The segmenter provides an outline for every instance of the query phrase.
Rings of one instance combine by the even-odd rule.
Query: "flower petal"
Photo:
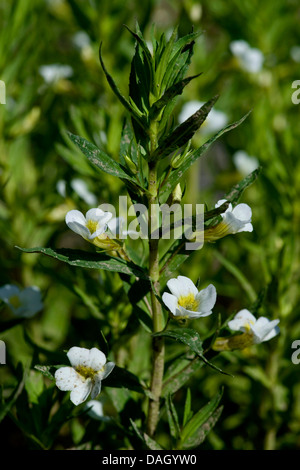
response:
[[[96,348],[92,348],[89,352],[88,365],[88,367],[90,367],[96,371],[102,369],[106,362],[106,357],[104,353]]]
[[[92,382],[90,379],[83,382],[76,384],[74,389],[72,389],[70,396],[70,400],[76,405],[78,405],[82,403],[87,399],[89,395],[92,390]]]
[[[89,366],[90,350],[88,349],[74,346],[68,351],[67,355],[69,359],[72,366],[76,367],[80,365],[87,367]]]
[[[278,326],[279,320],[275,320],[271,321],[268,318],[264,317],[260,317],[256,322],[252,329],[256,339],[255,342],[260,342],[267,341],[275,336],[279,333],[279,329],[274,327]]]
[[[100,393],[101,392],[102,380],[97,374],[94,379],[94,381],[91,392],[91,399],[95,399]]]
[[[239,220],[246,222],[250,222],[251,220],[252,215],[252,211],[250,207],[246,204],[243,203],[239,204],[232,210],[233,215]]]
[[[202,315],[200,316],[205,316],[202,314],[208,314],[212,313],[211,311],[214,306],[216,302],[217,295],[215,286],[211,283],[209,286],[204,289],[203,289],[197,293],[196,298],[199,302],[199,304],[197,309]]]
[[[168,293],[164,293],[162,296],[162,300],[171,312],[175,315],[176,310],[178,306],[178,302],[177,297],[173,295]]]
[[[230,234],[234,234],[243,230],[245,226],[245,222],[240,220],[237,218],[235,216],[232,212],[227,211],[222,215],[223,219],[223,222],[226,224],[227,228],[227,233]]]
[[[90,232],[86,226],[74,221],[72,222],[70,222],[67,224],[70,229],[81,236],[86,239],[89,239],[90,235]]]
[[[68,391],[72,390],[75,386],[81,383],[81,380],[79,374],[71,367],[63,367],[59,369],[55,372],[56,387],[57,386],[60,390],[64,391]]]
[[[104,368],[104,372],[102,372],[102,380],[103,380],[111,373],[115,366],[115,363],[113,362],[107,362],[107,363]]]
[[[17,286],[10,284],[6,284],[0,288],[0,299],[4,301],[5,302],[9,302],[9,299],[14,296],[19,296],[20,292],[20,290]]]
[[[88,220],[92,220],[97,221],[102,224],[100,225],[105,225],[112,217],[112,213],[103,211],[99,208],[93,208],[89,210],[88,210],[86,214],[86,219]]]
[[[215,204],[215,208],[221,207],[220,206],[224,203],[228,201],[226,199],[222,199],[220,200]],[[232,211],[232,205],[230,202],[226,211],[223,213],[230,212]]]
[[[243,309],[237,313],[234,318],[234,319],[228,322],[228,326],[231,330],[236,331],[244,331],[242,332],[248,331],[249,327],[250,326],[252,330],[252,326],[256,324],[256,319],[251,312],[246,309]]]
[[[86,221],[85,217],[84,216],[80,211],[76,210],[71,210],[66,214],[65,219],[66,224],[69,225],[69,223],[71,223],[75,222],[81,225],[85,225]]]
[[[167,283],[167,285],[173,295],[174,295],[178,298],[182,296],[186,296],[190,294],[197,295],[198,291],[196,287],[192,281],[188,277],[182,276],[178,276],[176,280],[176,278],[170,279]]]

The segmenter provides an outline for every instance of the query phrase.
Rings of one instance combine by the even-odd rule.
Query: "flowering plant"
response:
[[[216,242],[225,236],[253,232],[252,210],[247,204],[239,202],[243,193],[257,178],[261,168],[255,169],[238,182],[210,210],[206,205],[195,227],[195,213],[188,217],[193,241],[195,234],[201,234],[204,244],[196,243],[193,250],[186,249],[187,231],[183,236],[164,239],[165,225],[161,207],[179,205],[179,213],[183,203],[182,184],[187,173],[205,152],[223,135],[241,125],[248,116],[239,117],[238,121],[228,124],[226,116],[212,112],[218,96],[200,103],[192,113],[180,118],[178,126],[173,116],[176,100],[188,85],[200,75],[186,76],[199,32],[194,32],[180,38],[176,27],[168,41],[164,35],[157,41],[154,37],[151,51],[137,24],[136,32],[128,29],[135,40],[135,54],[132,58],[128,98],[124,95],[106,67],[101,46],[99,53],[101,67],[109,86],[128,114],[122,130],[118,160],[86,138],[69,132],[69,139],[81,152],[82,157],[97,179],[103,173],[120,182],[133,205],[137,222],[136,230],[128,230],[122,217],[100,207],[103,196],[99,194],[99,206],[89,208],[85,213],[73,208],[65,211],[65,224],[75,235],[68,248],[47,247],[21,248],[22,252],[43,254],[75,268],[105,272],[113,277],[110,296],[113,307],[107,314],[105,296],[98,295],[98,289],[105,284],[102,278],[91,281],[94,290],[86,284],[86,291],[76,286],[76,290],[84,304],[92,310],[96,320],[104,321],[103,331],[99,329],[98,343],[86,348],[84,340],[78,337],[78,346],[72,345],[67,354],[71,366],[57,361],[50,364],[35,364],[36,368],[52,380],[61,401],[69,397],[68,406],[82,407],[84,413],[89,399],[95,400],[102,391],[102,380],[106,379],[104,384],[115,406],[121,417],[128,403],[135,401],[140,405],[138,413],[135,406],[128,422],[129,432],[124,424],[117,423],[126,438],[132,443],[138,438],[142,447],[153,449],[162,449],[167,446],[180,450],[198,448],[222,415],[222,386],[209,402],[193,413],[191,405],[193,398],[189,391],[185,398],[183,419],[181,424],[175,396],[200,369],[207,367],[220,374],[227,373],[217,366],[215,359],[219,353],[254,346],[273,338],[277,320],[270,321],[262,316],[257,322],[252,314],[240,313],[227,324],[232,331],[243,331],[248,340],[236,339],[239,335],[224,339],[218,333],[227,326],[217,325],[217,313],[220,306],[217,287],[207,279],[200,277],[204,285],[200,288],[195,284],[198,274],[187,276],[179,274],[198,248],[206,250],[206,242]],[[133,330],[141,339],[139,355],[148,358],[146,371],[140,376],[127,368],[123,354]],[[166,412],[171,439],[166,445],[159,437],[159,428],[163,420],[163,408]],[[208,140],[195,148],[190,144],[196,133],[202,127],[204,136],[209,134]],[[169,344],[178,346],[181,354],[168,357],[167,352]],[[173,235],[178,224],[171,216],[166,226]],[[216,321],[209,331],[206,317],[211,317]],[[126,302],[119,305],[120,291],[126,296]],[[204,128],[211,117],[214,124]],[[72,245],[82,242],[78,249]]]

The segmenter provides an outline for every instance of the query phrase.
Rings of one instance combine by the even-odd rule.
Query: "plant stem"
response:
[[[149,216],[149,276],[152,282],[153,286],[151,290],[151,299],[153,322],[153,333],[161,331],[164,327],[163,314],[160,302],[156,297],[155,292],[160,292],[159,273],[159,239],[151,239],[152,228],[157,227],[158,219],[157,210],[156,212],[158,186],[157,177],[157,166],[156,162],[149,162],[148,206]],[[164,365],[164,353],[165,355],[164,340],[162,337],[154,337],[152,341],[152,353],[153,357],[151,383],[151,392],[152,396],[149,400],[147,423],[147,431],[148,435],[153,436],[155,432],[159,418],[160,400],[162,388]],[[151,145],[151,151],[153,152],[157,146],[157,123],[153,122],[149,133]]]

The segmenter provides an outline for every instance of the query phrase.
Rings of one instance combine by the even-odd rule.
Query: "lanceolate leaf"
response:
[[[226,199],[234,205],[236,205],[241,197],[244,190],[254,182],[258,176],[261,171],[262,167],[259,167],[252,172],[248,175],[240,182],[233,187],[224,197],[224,199]]]
[[[80,250],[66,249],[57,249],[37,247],[33,248],[27,248],[15,247],[27,253],[41,253],[58,260],[66,263],[72,266],[95,269],[100,269],[132,275],[142,278],[148,278],[145,272],[137,266],[132,263],[129,263],[123,260],[98,253],[91,253]]]
[[[214,398],[199,410],[188,422],[184,427],[181,434],[181,443],[180,447],[183,449],[187,449],[194,448],[201,444],[204,440],[206,436],[211,429],[214,425],[221,414],[222,408],[218,408],[222,395],[222,391],[216,394]]]
[[[223,371],[212,363],[207,360],[203,354],[202,341],[197,331],[192,329],[184,328],[175,328],[177,329],[168,330],[160,332],[153,334],[153,336],[162,336],[171,338],[183,343],[187,345],[204,363],[223,374],[230,375]]]
[[[175,393],[182,387],[186,384],[186,383],[199,369],[203,367],[204,363],[196,356],[195,358],[188,360],[183,360],[183,365],[181,369],[172,375],[167,379],[163,382],[162,396],[165,397],[169,394]]]
[[[132,102],[131,102],[125,98],[122,94],[111,76],[106,69],[105,65],[104,64],[101,52],[101,48],[102,44],[101,43],[99,50],[99,55],[100,63],[101,65],[107,80],[112,90],[118,98],[123,105],[130,113],[140,124],[143,128],[145,124],[145,121],[143,115],[138,109],[138,108],[133,106]]]
[[[162,159],[167,156],[174,151],[178,149],[184,145],[192,138],[195,133],[203,123],[219,96],[216,96],[203,105],[200,109],[184,122],[173,130],[162,142],[159,142],[159,145],[155,152],[150,156],[153,161]]]
[[[171,100],[182,93],[185,86],[189,84],[191,80],[192,80],[200,76],[202,74],[197,74],[197,75],[189,77],[186,78],[174,84],[164,92],[163,96],[157,101],[153,104],[151,109],[150,112],[151,117],[154,118],[156,117],[162,108],[168,104],[170,100]]]
[[[182,445],[182,449],[186,450],[189,449],[193,449],[197,447],[202,444],[205,439],[207,435],[215,425],[219,419],[223,410],[223,406],[221,406],[212,413],[204,424],[194,432],[194,434],[186,438]]]
[[[202,156],[215,141],[225,133],[232,130],[238,126],[246,119],[250,112],[243,117],[243,118],[236,122],[227,126],[221,130],[207,141],[200,147],[190,154],[187,157],[180,167],[172,172],[164,185],[160,190],[160,202],[163,203],[167,200],[169,195],[178,183],[185,173],[198,158]]]
[[[107,173],[120,178],[129,180],[134,181],[132,177],[125,172],[119,164],[104,152],[98,148],[93,144],[85,139],[79,136],[73,134],[69,132],[69,136],[72,141],[77,145],[90,162],[94,165],[99,169]]]
[[[134,431],[135,431],[136,434],[145,445],[148,449],[153,450],[163,450],[163,448],[153,439],[148,435],[139,429],[133,420],[130,417],[130,421]]]
[[[175,328],[177,329],[168,330],[156,333],[152,336],[162,336],[171,338],[181,342],[185,344],[194,352],[198,355],[202,357],[203,350],[202,345],[202,341],[197,331],[192,329],[184,328]]]
[[[171,436],[177,440],[180,434],[180,429],[178,417],[172,398],[171,394],[169,394],[166,399],[166,407],[168,419],[170,430]]]

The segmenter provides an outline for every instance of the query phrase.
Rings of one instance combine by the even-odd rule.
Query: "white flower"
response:
[[[277,326],[280,320],[277,319],[272,321],[265,317],[261,317],[256,319],[253,314],[246,309],[243,309],[235,315],[234,319],[228,322],[229,328],[235,331],[241,331],[253,335],[253,343],[256,344],[269,340],[276,336],[279,332],[279,328]]]
[[[101,392],[101,383],[112,371],[115,365],[113,362],[106,362],[106,357],[103,352],[102,352],[96,348],[89,349],[77,347],[72,347],[67,354],[72,367],[62,367],[55,372],[55,378],[57,387],[63,391],[71,391],[70,400],[76,405],[83,403],[88,397],[90,394],[92,399],[96,398]]]
[[[264,55],[259,49],[255,48],[251,48],[247,42],[243,40],[237,40],[230,43],[230,49],[232,53],[238,60],[240,67],[244,70],[251,73],[255,73],[259,72],[262,68],[264,60]]]
[[[164,293],[162,299],[165,304],[170,310],[174,317],[189,318],[198,318],[207,316],[211,314],[216,301],[216,288],[211,284],[204,289],[199,291],[191,280],[184,276],[179,276],[176,278],[171,279],[166,283],[171,293]]]
[[[222,214],[221,214],[223,221],[221,222],[224,226],[224,230],[226,231],[226,234],[234,234],[240,232],[246,231],[251,232],[253,231],[253,227],[251,223],[252,213],[251,208],[246,204],[242,203],[233,208],[230,202],[227,210]],[[223,199],[218,201],[215,205],[216,208],[222,205],[227,199]]]
[[[87,414],[92,418],[101,421],[110,421],[110,417],[109,416],[105,416],[103,410],[103,405],[101,401],[99,400],[89,400],[85,405],[85,409],[87,410]]]
[[[61,79],[63,79],[70,78],[73,74],[73,70],[71,66],[62,64],[52,64],[48,65],[43,65],[39,67],[39,72],[40,74],[43,78],[46,83],[49,84],[55,83]]]
[[[96,205],[97,201],[97,199],[95,195],[89,191],[88,187],[85,181],[79,178],[74,178],[70,183],[73,190],[77,193],[79,197],[85,201],[87,205]]]
[[[8,284],[0,287],[0,299],[7,304],[12,311],[15,316],[27,318],[31,317],[41,310],[42,310],[43,306],[42,300],[41,293],[40,289],[36,286],[31,286],[26,288],[22,290],[14,285]]]
[[[300,46],[298,45],[294,45],[290,50],[290,55],[293,60],[297,63],[300,63]]]
[[[258,160],[257,158],[253,156],[249,156],[245,151],[241,150],[238,151],[233,154],[233,161],[237,169],[241,174],[241,175],[246,176],[253,171],[258,168],[259,164]]]
[[[199,130],[204,134],[211,134],[216,132],[220,130],[226,126],[228,122],[228,116],[223,112],[212,108],[203,124]],[[197,111],[205,103],[198,101],[194,100],[184,104],[178,118],[179,123],[183,123],[185,121]]]
[[[86,212],[85,217],[81,212],[77,210],[72,210],[67,213],[65,219],[66,223],[71,230],[80,235],[85,239],[92,242],[95,242],[97,238],[104,234],[107,228],[107,222],[111,219],[112,215],[110,212],[105,212],[98,208],[93,208]]]
[[[89,35],[84,31],[79,31],[73,35],[73,41],[74,45],[80,49],[90,46],[91,42]]]

